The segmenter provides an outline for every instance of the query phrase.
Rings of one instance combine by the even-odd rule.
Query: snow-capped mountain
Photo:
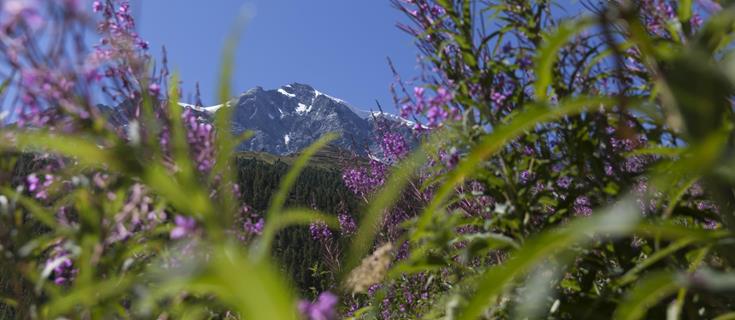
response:
[[[181,107],[193,110],[198,117],[207,121],[213,120],[215,114],[223,108],[233,108],[231,129],[236,136],[248,130],[255,132],[253,137],[238,147],[240,151],[255,151],[283,155],[295,153],[310,145],[323,135],[330,132],[337,132],[342,136],[333,143],[334,146],[364,155],[369,150],[372,155],[380,156],[380,149],[375,136],[375,128],[378,123],[385,124],[403,134],[408,141],[412,140],[411,129],[414,123],[392,114],[375,111],[366,111],[353,107],[344,101],[321,92],[306,84],[293,83],[276,89],[268,90],[258,87],[246,91],[238,97],[224,104],[211,106],[201,106],[185,103],[178,103]],[[100,106],[101,110],[107,114],[110,123],[124,130],[134,113],[131,103],[122,103],[115,107]]]
[[[334,144],[341,148],[357,152],[362,154],[367,150],[377,151],[377,144],[374,138],[373,129],[377,121],[384,121],[408,136],[413,123],[392,114],[364,111],[351,106],[344,101],[321,92],[306,84],[293,83],[273,90],[267,90],[257,87],[247,91],[227,104],[208,107],[180,104],[185,108],[191,108],[199,112],[212,115],[223,107],[233,107],[232,131],[235,135],[251,129],[256,135],[239,147],[242,151],[260,151],[282,155],[297,152],[308,146],[324,134],[336,131],[342,135]]]

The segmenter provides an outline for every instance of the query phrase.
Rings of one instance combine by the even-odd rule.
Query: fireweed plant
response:
[[[88,9],[82,0],[1,0],[0,5],[0,87],[4,124],[0,132],[0,310],[1,318],[316,319],[356,318],[363,319],[441,318],[456,319],[551,318],[690,319],[735,317],[733,234],[735,230],[732,97],[735,92],[732,49],[735,10],[725,1],[583,1],[584,11],[571,13],[555,1],[395,0],[392,4],[408,17],[399,27],[416,38],[424,74],[410,83],[397,80],[393,89],[403,116],[414,121],[412,137],[380,121],[374,132],[382,150],[365,161],[353,161],[343,171],[344,185],[365,203],[362,211],[323,214],[311,209],[284,207],[290,190],[311,156],[336,137],[329,134],[302,152],[272,197],[267,212],[254,213],[235,184],[234,150],[247,136],[234,136],[228,130],[231,108],[222,108],[210,121],[177,105],[182,90],[165,63],[152,60],[147,43],[137,35],[128,2],[117,0],[93,1]],[[314,240],[322,244],[330,284],[310,297],[301,297],[270,255],[275,236],[284,228],[295,224],[307,226]],[[237,31],[223,52],[219,97],[224,104],[230,101],[229,83]]]
[[[393,5],[407,16],[409,22],[398,27],[415,37],[425,72],[410,85],[397,80],[394,92],[403,117],[414,120],[417,133],[437,132],[442,138],[424,146],[431,159],[416,179],[421,195],[404,208],[399,201],[385,216],[405,212],[402,234],[391,241],[409,253],[395,254],[387,279],[353,300],[347,315],[383,318],[637,318],[650,317],[687,318],[714,317],[732,310],[733,296],[727,286],[708,287],[699,277],[729,278],[728,235],[732,227],[722,209],[732,204],[729,183],[715,171],[726,163],[731,87],[727,74],[717,70],[729,63],[727,31],[733,25],[730,10],[710,1],[584,2],[585,11],[571,16],[560,3],[544,1],[394,1]],[[386,172],[371,166],[344,171],[345,182],[357,194],[379,187],[383,180],[365,172]],[[694,89],[695,73],[710,79]],[[709,234],[706,241],[693,234]]]

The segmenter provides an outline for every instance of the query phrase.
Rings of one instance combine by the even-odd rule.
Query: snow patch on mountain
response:
[[[308,106],[304,105],[306,104],[298,103],[298,107],[295,110],[299,115],[310,112],[313,106],[313,105]]]
[[[279,88],[277,91],[282,94],[291,98],[295,98],[296,96],[296,94],[293,94],[286,91],[282,88]]]
[[[231,105],[229,102],[225,104],[221,104],[205,107],[195,105],[186,103],[179,102],[178,105],[184,108],[188,108],[201,112],[206,112],[212,114],[216,113],[218,110],[225,106],[229,106]]]
[[[349,104],[345,102],[346,101],[340,99],[321,92],[315,89],[314,91],[315,97],[316,98],[322,95],[336,102],[347,105]]]
[[[414,127],[416,123],[415,122],[401,117],[396,115],[380,111],[369,111],[368,113],[368,117],[375,118],[385,117],[386,118],[403,124],[410,127]]]

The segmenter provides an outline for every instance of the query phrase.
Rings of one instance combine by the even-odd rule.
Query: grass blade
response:
[[[639,282],[628,294],[624,301],[620,303],[618,308],[615,313],[614,319],[627,320],[635,320],[644,318],[649,308],[655,305],[666,297],[672,295],[679,289],[680,285],[677,280],[676,274],[668,271],[662,271],[650,275]]]

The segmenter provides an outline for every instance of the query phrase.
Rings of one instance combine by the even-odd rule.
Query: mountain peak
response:
[[[296,82],[294,82],[289,84],[288,84],[281,87],[282,88],[291,88],[297,90],[312,91],[312,92],[316,90],[311,86],[310,85]]]
[[[379,147],[373,136],[376,119],[387,119],[410,137],[410,127],[397,116],[360,110],[339,99],[319,91],[310,85],[295,82],[276,89],[264,89],[259,86],[246,91],[238,98],[223,106],[234,107],[231,130],[237,135],[247,130],[253,131],[255,136],[238,147],[242,151],[263,151],[274,154],[284,155],[299,152],[324,134],[331,132],[340,133],[341,137],[334,142],[334,146],[362,154],[369,152],[376,154]],[[182,107],[189,108],[212,115],[224,105],[201,107],[180,103]]]
[[[242,95],[254,94],[265,91],[262,86],[256,86],[252,88],[247,90]]]

